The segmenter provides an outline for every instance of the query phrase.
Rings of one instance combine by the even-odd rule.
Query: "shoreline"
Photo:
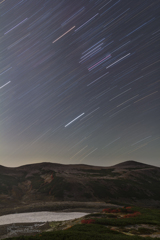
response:
[[[18,206],[8,207],[4,207],[1,209],[0,210],[0,216],[17,213],[37,212],[45,211],[62,212],[86,212],[91,213],[101,211],[105,208],[110,207],[122,207],[124,206],[109,203],[101,202],[37,202],[39,203],[34,203],[26,204]]]

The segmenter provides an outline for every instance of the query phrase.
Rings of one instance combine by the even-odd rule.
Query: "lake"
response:
[[[0,216],[0,225],[16,223],[25,223],[38,222],[57,221],[61,221],[74,219],[82,217],[90,213],[76,212],[55,212],[43,211],[41,212],[37,212],[23,213],[19,213],[11,214]]]

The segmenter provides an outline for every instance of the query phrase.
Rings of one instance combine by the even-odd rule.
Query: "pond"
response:
[[[89,213],[77,212],[55,212],[43,211],[41,212],[37,212],[23,213],[19,213],[11,214],[0,216],[0,225],[16,223],[25,223],[38,222],[61,221],[74,219],[82,217],[88,214]]]

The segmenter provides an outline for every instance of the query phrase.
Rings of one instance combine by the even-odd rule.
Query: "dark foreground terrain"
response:
[[[59,222],[39,223],[27,224],[18,224],[1,226],[0,231],[4,233],[3,236],[1,233],[1,239],[4,239],[9,236],[8,240],[14,240],[12,239],[23,240],[31,239],[36,240],[48,240],[52,239],[57,240],[108,240],[125,240],[129,239],[132,240],[151,239],[155,238],[160,240],[160,209],[147,208],[137,207],[123,207],[122,208],[112,207],[104,209],[101,211],[96,213],[92,213],[84,217],[74,220],[65,221]],[[20,237],[12,237],[18,235]],[[4,232],[8,231],[8,234]]]
[[[160,168],[153,166],[133,161],[127,161],[111,167],[99,167],[80,164],[81,165],[66,165],[51,163],[41,163],[22,166],[21,167],[11,168],[5,167],[0,165],[0,214],[2,215],[8,213],[32,211],[41,211],[50,210],[51,207],[50,204],[58,202],[103,202],[119,204],[129,204],[140,206],[160,207],[160,193],[159,189],[160,183]],[[54,207],[51,210],[61,210],[61,204]]]
[[[20,237],[19,239],[32,239],[77,240],[134,239],[147,239],[147,237],[160,237],[160,193],[159,189],[160,183],[160,168],[153,166],[133,161],[127,161],[111,167],[101,167],[85,165],[66,165],[51,163],[43,163],[27,165],[15,168],[11,168],[0,166],[0,215],[14,213],[44,211],[76,211],[87,212],[93,215],[80,219],[60,222],[15,224],[0,226],[0,238],[18,239],[11,237],[15,237],[25,235],[25,237]],[[113,208],[120,209],[110,212],[101,210],[108,208]],[[126,209],[121,207],[128,205],[138,206]]]

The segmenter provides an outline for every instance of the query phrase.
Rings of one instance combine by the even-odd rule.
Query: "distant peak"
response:
[[[114,167],[123,168],[132,168],[145,167],[143,168],[151,166],[151,165],[146,164],[132,160],[130,160],[114,165]]]

